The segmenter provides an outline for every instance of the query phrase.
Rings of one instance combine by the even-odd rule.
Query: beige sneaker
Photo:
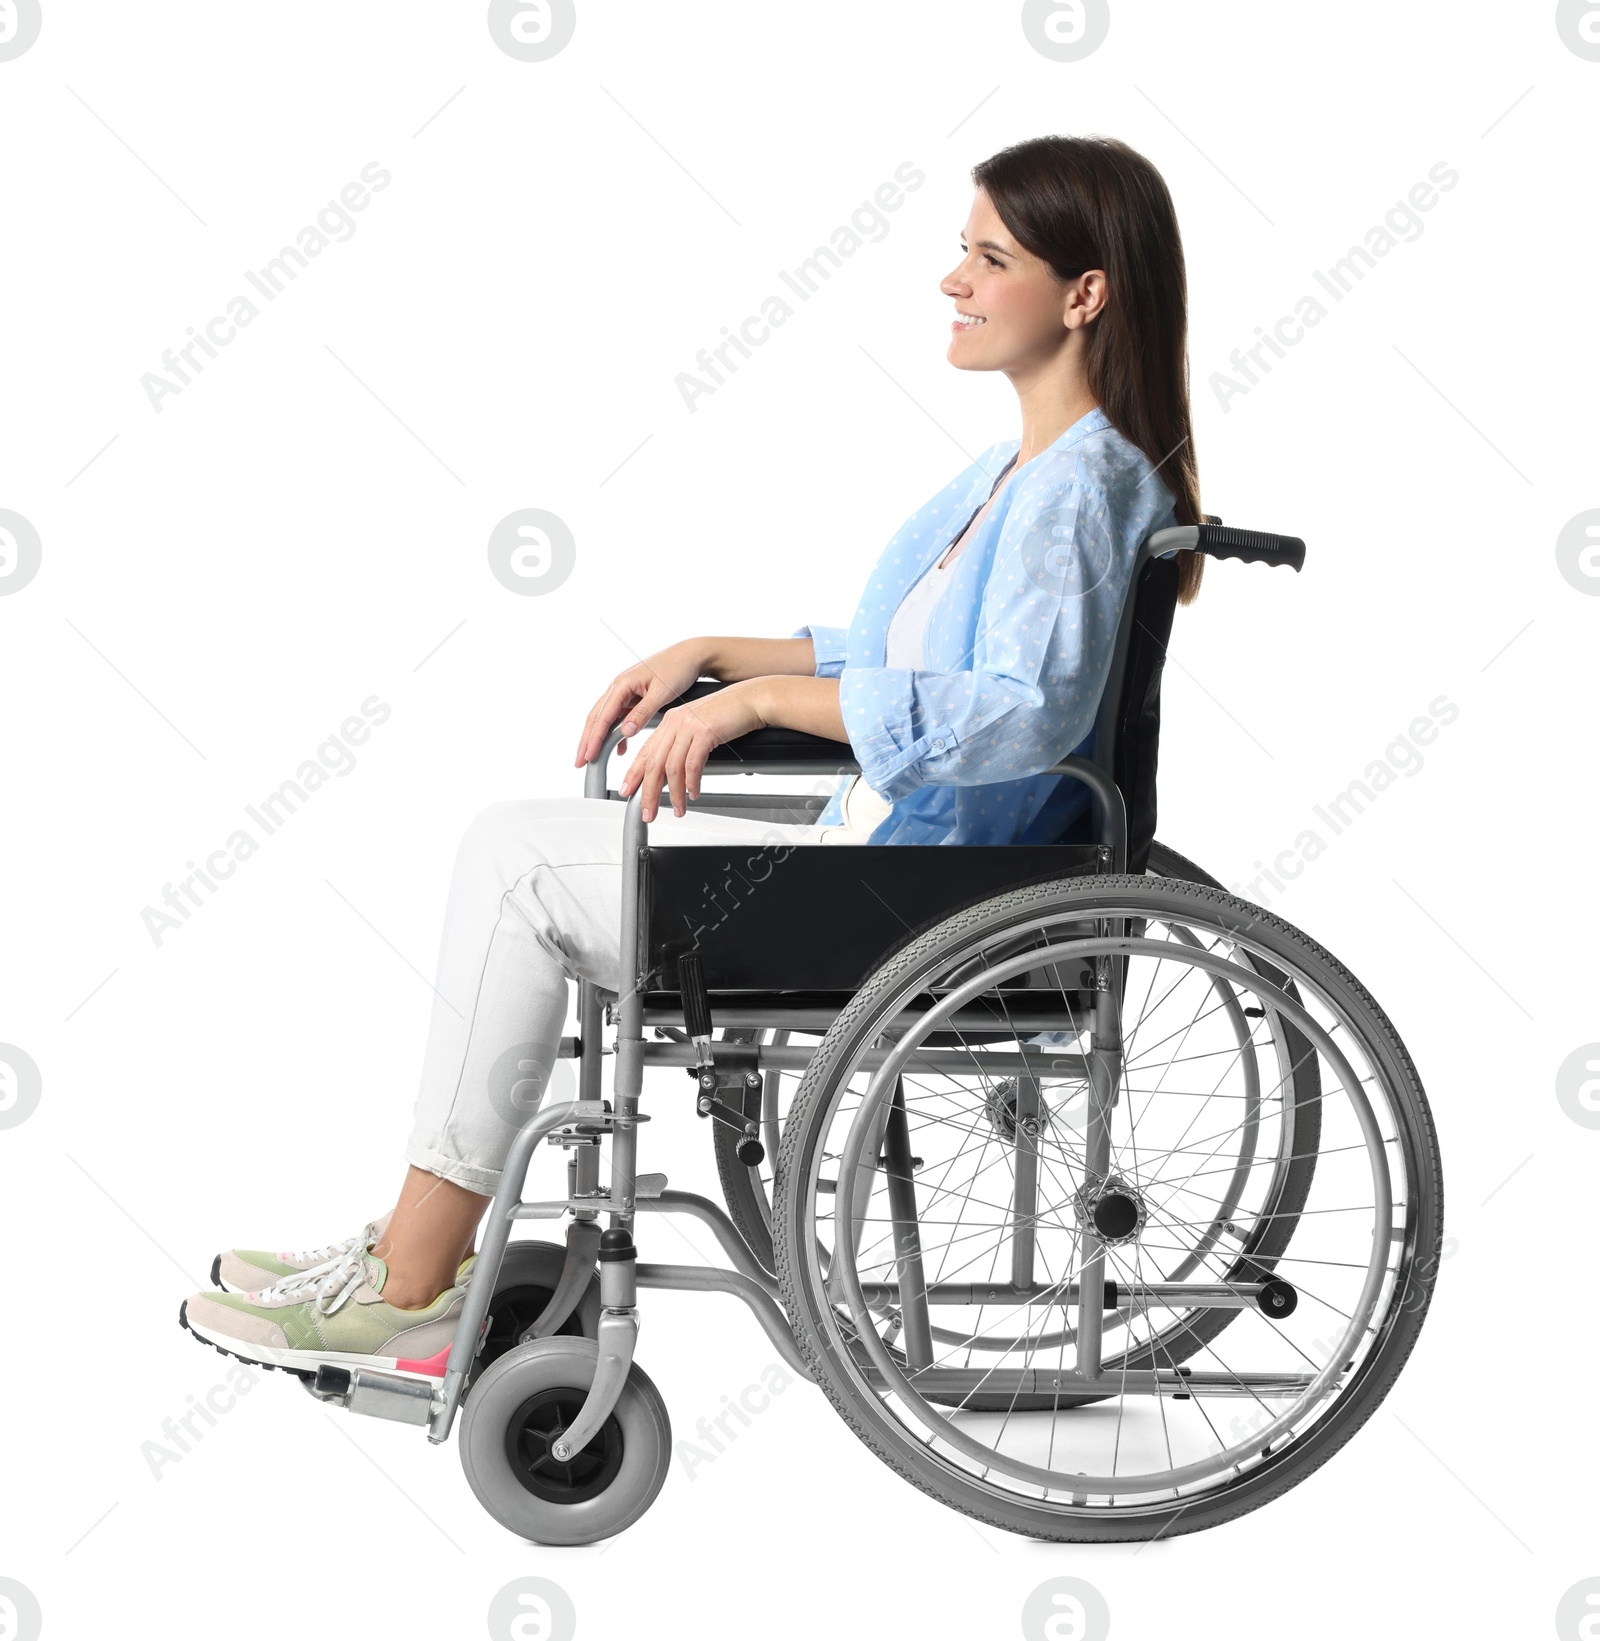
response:
[[[472,1262],[464,1263],[454,1284],[425,1308],[401,1310],[381,1298],[388,1273],[385,1262],[369,1252],[353,1250],[342,1258],[252,1293],[202,1293],[191,1296],[180,1309],[180,1323],[202,1341],[245,1361],[310,1376],[323,1366],[346,1368],[364,1367],[442,1382],[455,1334]]]
[[[322,1247],[296,1252],[270,1252],[258,1250],[230,1249],[214,1257],[210,1275],[214,1285],[229,1293],[254,1293],[358,1251],[366,1252],[383,1236],[393,1210],[367,1225],[361,1233]]]

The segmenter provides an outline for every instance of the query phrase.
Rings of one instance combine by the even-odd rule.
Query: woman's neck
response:
[[[1098,400],[1089,387],[1086,375],[1081,368],[1062,369],[1058,366],[1025,380],[1013,375],[1012,383],[1018,394],[1022,418],[1022,434],[1016,465],[1020,467],[1051,445],[1070,427],[1098,406]]]

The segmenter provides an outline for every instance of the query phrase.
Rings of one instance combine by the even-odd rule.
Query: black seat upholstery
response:
[[[646,848],[642,858],[639,969],[646,991],[675,991],[679,955],[697,953],[708,991],[850,992],[911,935],[961,909],[1027,883],[1094,871],[1101,866],[1100,850],[1090,845],[923,847],[741,845]]]

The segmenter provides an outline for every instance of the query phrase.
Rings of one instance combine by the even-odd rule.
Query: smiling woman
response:
[[[1201,519],[1187,396],[1185,276],[1177,222],[1164,182],[1148,161],[1112,138],[1055,136],[1015,145],[979,165],[958,261],[938,283],[954,307],[946,357],[958,370],[1003,373],[1017,393],[1021,436],[994,444],[909,516],[870,570],[849,628],[803,627],[792,637],[689,637],[622,671],[599,694],[576,740],[576,765],[602,758],[614,729],[629,743],[661,712],[659,727],[635,749],[620,792],[638,795],[652,844],[1050,844],[1082,835],[1088,796],[1077,780],[1045,773],[1089,742],[1140,545],[1156,530]],[[542,1089],[558,1052],[571,978],[618,990],[624,804],[579,798],[495,804],[470,827],[455,863],[407,1172],[395,1210],[339,1244],[336,1258],[233,1251],[216,1268],[260,1272],[259,1292],[194,1296],[183,1317],[197,1336],[241,1357],[312,1371],[331,1362],[437,1378],[460,1312],[474,1231],[518,1131],[489,1097],[493,1070],[509,1051]],[[833,739],[861,770],[813,825],[777,824],[689,811],[713,748],[767,726]],[[1191,601],[1199,584],[1199,558],[1179,553],[1179,597]],[[726,686],[683,705],[672,704],[703,677]],[[909,191],[921,172],[896,178]]]

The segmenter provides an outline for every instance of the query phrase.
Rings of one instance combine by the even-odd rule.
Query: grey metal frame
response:
[[[1289,992],[1214,952],[1183,947],[1185,962],[1249,991],[1298,1028],[1330,1065],[1356,1119],[1375,1180],[1371,1250],[1359,1295],[1327,1361],[1318,1371],[1254,1373],[1167,1369],[1103,1370],[1100,1353],[1104,1290],[1103,1246],[1083,1264],[1069,1294],[1077,1303],[1077,1356],[1073,1367],[926,1370],[908,1346],[906,1367],[917,1377],[914,1387],[870,1324],[872,1304],[899,1300],[908,1335],[918,1312],[925,1327],[928,1305],[971,1303],[953,1291],[934,1295],[900,1256],[896,1283],[862,1283],[856,1268],[855,1226],[837,1227],[826,1281],[828,1298],[849,1308],[866,1359],[855,1370],[876,1391],[887,1390],[933,1435],[975,1462],[1034,1486],[1059,1487],[1062,1478],[1033,1464],[1003,1458],[964,1432],[927,1400],[928,1392],[956,1396],[976,1388],[1004,1394],[1047,1392],[1116,1396],[1201,1388],[1211,1395],[1289,1394],[1297,1404],[1218,1456],[1175,1468],[1158,1479],[1163,1487],[1189,1482],[1233,1463],[1246,1450],[1269,1446],[1336,1389],[1376,1311],[1394,1231],[1395,1206],[1384,1139],[1362,1082],[1334,1037]],[[1057,943],[998,962],[934,1003],[917,1021],[921,1029],[935,1028],[978,991],[1041,960],[1066,961],[1111,947],[1127,956],[1171,954],[1173,947],[1161,942],[1115,933]],[[881,1112],[896,1098],[899,1076],[916,1050],[914,1030],[878,1066],[864,1092],[836,1161],[839,1185],[835,1201],[844,1201],[843,1185],[872,1153]],[[1242,1309],[1254,1303],[1260,1283],[1169,1283],[1125,1287],[1128,1296],[1150,1304]],[[1085,1139],[1086,1172],[1105,1173],[1104,1143],[1109,1139],[1110,1090],[1093,1088]],[[1137,1492],[1147,1477],[1078,1474],[1077,1483],[1086,1491]],[[1026,1290],[998,1296],[1019,1303],[1032,1296]]]
[[[430,1442],[448,1439],[483,1335],[512,1225],[517,1219],[571,1216],[566,1262],[556,1293],[542,1315],[522,1335],[523,1342],[552,1334],[573,1308],[593,1267],[600,1215],[631,1235],[638,1210],[688,1212],[710,1226],[737,1269],[635,1263],[633,1258],[600,1263],[601,1306],[596,1373],[579,1415],[552,1450],[558,1459],[582,1449],[614,1409],[630,1369],[638,1331],[637,1288],[662,1287],[731,1293],[745,1302],[792,1370],[810,1379],[778,1300],[775,1282],[750,1258],[732,1221],[714,1204],[690,1193],[664,1191],[664,1179],[636,1173],[644,1067],[693,1064],[693,1050],[680,1042],[649,1043],[639,975],[618,995],[585,980],[578,985],[578,1099],[537,1111],[516,1135],[484,1223],[482,1241],[440,1390],[420,1407],[414,1381],[395,1379],[391,1399],[399,1417],[427,1423]],[[1133,630],[1133,594],[1146,561],[1197,545],[1196,527],[1159,531],[1140,547],[1096,724],[1092,757],[1066,757],[1050,771],[1082,780],[1093,795],[1101,844],[1113,871],[1127,869],[1126,807],[1111,775],[1116,711]],[[1107,1057],[1117,1054],[1114,1012],[1103,998],[1096,1008],[1092,1054],[1066,1057],[1058,1050],[1016,1051],[984,1057],[995,1070],[1017,1071],[1031,1087],[1040,1072],[1074,1058],[1101,1090],[1086,1139],[1103,1164],[1109,1137],[1109,1107],[1117,1081]],[[624,812],[620,947],[626,972],[637,965],[640,944],[640,859],[648,838],[637,793]],[[524,1202],[522,1195],[534,1150],[546,1140],[570,1148],[567,1195],[558,1201]],[[1079,1302],[1080,1368],[1098,1369],[1101,1270],[1086,1270]],[[613,798],[605,774],[621,733],[614,730],[585,772],[585,797]],[[602,1098],[601,1028],[608,1012],[617,1022],[612,1108]],[[800,1068],[814,1050],[790,1045],[751,1049],[759,1066]],[[748,762],[740,774],[816,774],[816,762]],[[884,1127],[889,1164],[904,1150],[904,1109]],[[1017,1247],[1012,1279],[1024,1287],[1032,1282],[1026,1240]],[[598,1144],[604,1134],[612,1143],[610,1186],[600,1186]],[[363,1394],[384,1401],[382,1376],[363,1376]],[[833,773],[859,773],[856,761],[842,754]],[[927,1350],[925,1301],[916,1349]],[[903,1194],[914,1225],[908,1164]],[[773,1021],[799,1024],[775,1006]],[[938,1059],[930,1049],[918,1063]],[[1215,1302],[1236,1303],[1233,1292]]]

